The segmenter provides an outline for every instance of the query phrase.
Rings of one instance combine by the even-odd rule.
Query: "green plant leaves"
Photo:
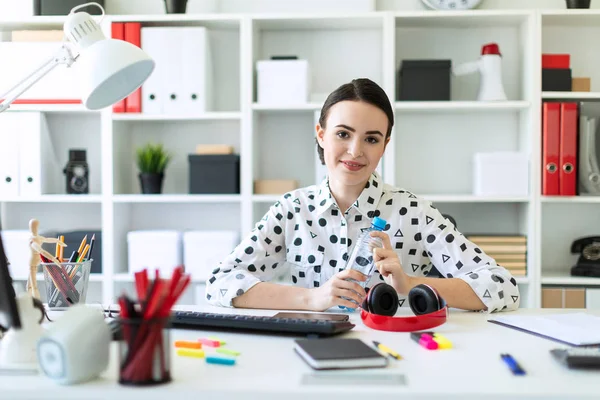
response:
[[[162,144],[157,144],[149,143],[144,146],[136,150],[136,163],[138,168],[141,173],[151,173],[162,174],[165,170],[172,158],[172,155],[167,152]]]

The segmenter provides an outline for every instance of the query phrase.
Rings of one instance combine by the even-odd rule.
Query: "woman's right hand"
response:
[[[344,297],[355,300],[358,304],[361,305],[366,294],[365,290],[357,283],[345,279],[353,279],[357,281],[366,281],[367,277],[358,271],[351,269],[347,269],[336,274],[323,285],[318,288],[309,289],[309,306],[311,310],[318,311],[324,311],[335,306],[342,306],[353,309],[358,307],[356,303],[342,298]]]

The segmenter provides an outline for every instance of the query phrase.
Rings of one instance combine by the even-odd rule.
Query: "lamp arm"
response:
[[[72,52],[64,41],[59,51],[35,70],[19,82],[5,93],[0,96],[0,98],[4,98],[4,100],[0,105],[0,113],[6,111],[15,100],[40,80],[58,65],[61,64],[66,64],[68,68],[74,63],[78,56],[73,57]],[[20,89],[10,97],[9,94],[18,89]]]

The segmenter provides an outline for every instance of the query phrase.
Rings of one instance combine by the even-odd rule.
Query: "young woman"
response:
[[[328,171],[328,177],[319,185],[299,189],[286,194],[274,204],[253,230],[213,272],[207,284],[207,298],[210,304],[233,307],[322,311],[335,306],[357,307],[348,298],[361,304],[366,290],[348,278],[365,281],[365,276],[354,270],[346,270],[345,265],[360,230],[370,226],[372,218],[377,216],[386,220],[388,224],[383,232],[371,233],[383,239],[384,247],[373,250],[376,271],[366,285],[367,289],[384,280],[394,287],[400,296],[400,305],[407,306],[406,296],[413,286],[425,283],[435,288],[451,307],[491,312],[518,309],[520,298],[517,283],[509,272],[462,235],[431,203],[407,191],[385,184],[375,170],[389,141],[395,114],[386,94],[378,85],[367,79],[357,79],[336,89],[325,101],[316,130],[317,134],[317,150]],[[446,279],[427,277],[433,265]],[[279,284],[274,281],[283,274],[291,284]]]

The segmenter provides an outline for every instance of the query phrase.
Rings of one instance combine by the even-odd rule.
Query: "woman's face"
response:
[[[324,152],[324,157],[330,179],[341,185],[347,186],[364,185],[377,166],[383,154],[388,141],[385,137],[389,123],[386,114],[376,106],[360,101],[341,101],[330,107],[324,130],[319,124],[316,128],[318,141]]]

